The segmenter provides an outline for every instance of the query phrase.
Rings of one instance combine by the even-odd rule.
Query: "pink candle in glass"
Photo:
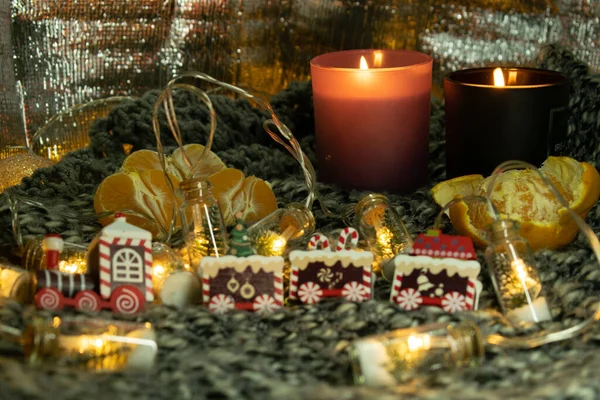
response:
[[[405,193],[411,192],[427,183],[430,102],[432,77],[432,58],[424,53],[402,50],[351,50],[320,55],[311,60],[311,69],[318,159],[319,179],[324,182],[337,184],[344,188]]]

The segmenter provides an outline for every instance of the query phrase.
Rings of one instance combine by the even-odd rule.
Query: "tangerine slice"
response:
[[[141,201],[144,207],[151,216],[163,227],[165,231],[168,231],[174,215],[178,215],[176,210],[182,201],[176,196],[173,193],[162,170],[147,170],[139,174],[139,181],[134,178],[134,183],[140,183],[138,190],[142,195],[138,201]],[[175,190],[178,187],[180,182],[178,178],[168,173],[169,178]],[[176,226],[180,225],[177,220]]]
[[[156,151],[146,150],[138,150],[127,157],[124,161],[121,168],[122,172],[130,173],[135,172],[140,173],[147,170],[163,170],[160,161],[159,155]],[[180,172],[173,166],[169,157],[166,157],[165,162],[168,173],[177,177],[180,181]]]
[[[211,175],[208,179],[211,184],[213,196],[219,201],[222,213],[226,224],[230,225],[235,223],[235,212],[241,211],[241,208],[234,211],[232,207],[232,200],[241,189],[244,182],[245,174],[240,170],[231,168],[227,168]]]
[[[124,210],[131,210],[144,213],[147,212],[145,208],[139,204],[138,199],[139,197],[138,190],[131,175],[124,173],[116,173],[104,179],[98,187],[94,197],[94,209],[96,213],[124,211],[127,217],[128,222],[151,232],[156,236],[159,232],[159,228],[156,223],[127,212]],[[111,216],[103,218],[99,218],[99,222],[104,226],[113,222],[114,218]]]
[[[279,208],[278,207],[276,198],[270,186],[263,180],[254,176],[250,176],[245,179],[242,188],[244,202],[243,203],[242,217],[245,223],[250,224],[260,220]]]
[[[202,160],[201,165],[196,168],[194,177],[203,179],[207,179],[209,176],[227,168],[221,159],[213,152],[209,151]],[[191,178],[190,173],[191,168],[186,163],[184,159],[182,149],[178,148],[173,153],[171,157],[171,161],[175,168],[178,170],[181,177]],[[193,168],[200,160],[205,149],[205,146],[198,144],[189,144],[182,147],[190,162]]]

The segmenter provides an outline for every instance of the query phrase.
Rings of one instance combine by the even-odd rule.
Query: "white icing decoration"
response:
[[[338,262],[345,268],[351,265],[355,267],[363,268],[371,266],[374,258],[372,253],[367,251],[347,250],[343,250],[334,252],[321,250],[303,251],[299,250],[295,250],[289,253],[289,259],[292,265],[300,270],[306,269],[308,265],[312,263],[321,262],[328,267],[332,266]]]
[[[478,261],[472,260],[462,260],[450,258],[441,259],[424,256],[411,256],[402,254],[395,257],[394,261],[395,269],[405,275],[410,275],[415,269],[428,268],[432,274],[437,274],[446,269],[449,277],[457,274],[462,277],[476,279],[480,272],[481,267]]]
[[[259,271],[281,273],[283,269],[284,259],[279,256],[274,256],[270,257],[266,256],[253,255],[246,257],[238,257],[227,255],[229,256],[217,257],[203,257],[200,263],[198,274],[211,278],[215,278],[220,270],[226,268],[233,268],[237,273],[242,273],[249,267],[251,267],[253,273],[257,273]]]

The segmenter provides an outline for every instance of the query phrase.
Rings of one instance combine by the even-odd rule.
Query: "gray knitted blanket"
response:
[[[514,398],[591,399],[600,398],[600,381],[596,376],[600,363],[600,327],[579,338],[529,351],[501,351],[489,347],[484,362],[479,368],[434,373],[409,386],[391,389],[354,388],[346,348],[348,343],[361,336],[437,321],[474,319],[485,333],[498,332],[508,336],[573,325],[589,314],[600,299],[600,269],[584,239],[580,238],[562,251],[544,251],[536,254],[541,277],[559,314],[553,322],[516,329],[506,324],[498,313],[493,291],[486,269],[481,273],[484,285],[479,312],[449,315],[435,309],[406,312],[387,302],[389,287],[385,281],[376,281],[376,300],[360,304],[332,301],[312,306],[290,307],[263,318],[243,311],[216,317],[200,306],[180,312],[163,306],[153,306],[137,319],[153,322],[158,332],[159,355],[155,369],[147,374],[122,373],[96,376],[82,371],[26,368],[18,358],[0,358],[0,400],[49,398],[74,399],[271,399],[386,399],[409,398],[436,399]],[[58,165],[40,170],[16,188],[16,192],[43,204],[44,208],[22,205],[19,216],[25,240],[47,232],[60,233],[70,241],[87,242],[101,229],[93,214],[92,197],[102,179],[117,170],[124,158],[123,143],[131,144],[134,150],[155,147],[151,125],[151,109],[158,92],[154,91],[114,109],[108,117],[96,122],[91,132],[91,147],[68,154]],[[297,163],[264,133],[261,122],[267,117],[244,101],[216,95],[212,98],[220,120],[213,148],[226,164],[270,181],[281,204],[305,198],[306,191]],[[538,60],[540,66],[561,71],[572,77],[571,115],[568,140],[562,154],[599,166],[600,136],[600,80],[567,52],[555,46],[543,49]],[[430,154],[430,184],[410,196],[389,195],[412,235],[431,227],[438,210],[427,190],[444,178],[443,105],[435,100],[432,108]],[[314,132],[310,83],[295,83],[272,99],[275,110],[295,134],[314,162]],[[186,142],[204,143],[207,129],[207,111],[192,94],[176,93],[175,104]],[[0,303],[0,321],[21,328],[34,312],[10,301]],[[359,198],[364,192],[343,192],[333,186],[319,185],[327,206],[335,211]],[[14,247],[8,208],[0,208],[0,221],[5,228],[0,234],[0,247]],[[319,231],[340,226],[342,222],[329,219],[315,208]],[[594,207],[587,220],[596,232],[600,227],[599,207]],[[162,139],[169,147],[174,145],[162,118]]]

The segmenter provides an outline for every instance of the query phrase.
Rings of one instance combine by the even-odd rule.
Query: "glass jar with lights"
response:
[[[78,274],[87,273],[87,246],[82,245],[65,241],[62,250],[58,256],[57,268],[61,272],[71,274]],[[40,238],[31,240],[26,243],[21,259],[22,266],[28,271],[38,271],[46,269],[46,252],[43,245],[44,239]]]
[[[491,273],[492,282],[494,286],[502,312],[513,322],[517,323],[522,321],[539,322],[551,319],[550,309],[537,271],[535,267],[535,259],[527,241],[519,235],[519,225],[516,221],[508,220],[498,220],[489,225],[487,237],[489,244],[484,254]]]
[[[219,257],[227,254],[228,246],[228,235],[220,207],[218,201],[212,194],[210,182],[197,178],[185,179],[180,185],[183,200],[180,210],[180,214],[182,222],[182,230],[187,250],[190,268],[197,270],[201,258],[205,256]]]
[[[33,297],[34,287],[35,286],[34,277],[27,271],[6,261],[0,261],[0,297],[10,298],[11,299],[23,303],[29,303]]]
[[[118,321],[106,321],[98,319],[64,318],[57,317],[50,319],[35,317],[28,326],[20,339],[22,344],[27,362],[33,366],[48,364],[54,366],[80,368],[96,371],[145,370],[152,368],[157,352],[157,348],[154,330],[149,323],[134,323]]]
[[[398,254],[402,253],[412,246],[413,242],[400,216],[391,204],[389,200],[385,195],[379,194],[368,194],[361,199],[357,204],[355,208],[355,213],[358,220],[359,230],[361,235],[367,242],[376,259],[379,268],[382,269],[388,261],[392,259]]]
[[[353,343],[349,349],[354,379],[356,384],[368,386],[392,386],[408,382],[412,379],[421,376],[425,373],[446,368],[458,368],[478,364],[484,356],[484,339],[477,325],[470,321],[464,321],[458,324],[438,323],[411,328],[397,330],[360,339]]]
[[[305,205],[298,203],[291,203],[282,208],[277,210],[251,226],[247,229],[248,235],[254,246],[255,251],[258,255],[269,256],[281,256],[285,253],[288,243],[297,242],[307,237],[315,231],[315,220],[311,211]]]

